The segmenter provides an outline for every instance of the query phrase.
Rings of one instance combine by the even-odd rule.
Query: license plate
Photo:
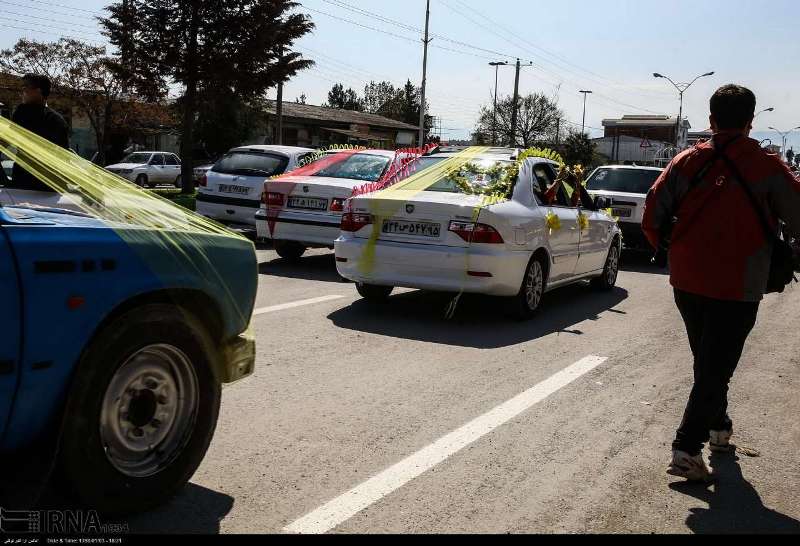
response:
[[[631,209],[623,208],[612,208],[612,215],[615,216],[622,218],[627,218],[631,217],[632,212]]]
[[[287,201],[287,207],[295,209],[318,210],[325,211],[328,207],[328,203],[327,199],[311,197],[290,196]]]
[[[249,187],[235,185],[221,184],[219,186],[219,192],[224,193],[229,193],[243,195],[247,195],[250,191]]]
[[[383,222],[382,232],[386,234],[396,234],[418,236],[433,238],[440,238],[441,224],[423,222],[413,222],[398,220],[387,220]]]

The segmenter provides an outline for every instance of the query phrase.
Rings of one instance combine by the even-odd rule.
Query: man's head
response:
[[[44,104],[49,96],[51,88],[51,81],[47,76],[36,74],[27,74],[22,78],[23,86],[22,93],[24,104]]]
[[[713,132],[729,130],[742,131],[748,134],[752,128],[752,122],[754,118],[756,105],[756,98],[753,92],[743,86],[732,84],[728,84],[718,89],[712,96],[710,100],[710,121]]]

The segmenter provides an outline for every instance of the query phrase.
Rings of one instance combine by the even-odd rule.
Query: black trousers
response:
[[[727,397],[729,384],[741,356],[745,342],[755,324],[759,306],[759,302],[722,301],[688,293],[675,289],[675,300],[684,321],[694,359],[694,382],[680,427],[672,448],[696,455],[700,453],[704,443],[709,441],[709,430],[729,430],[733,425],[727,413],[728,405]]]

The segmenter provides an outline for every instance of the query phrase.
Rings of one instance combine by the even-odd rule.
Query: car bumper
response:
[[[461,248],[435,245],[417,245],[378,240],[375,244],[374,260],[364,258],[368,240],[343,235],[335,241],[337,268],[340,275],[350,280],[370,284],[451,292],[465,292],[501,296],[512,296],[518,293],[531,255],[525,251],[510,251],[502,245],[490,246],[484,245]],[[488,274],[492,276],[475,276],[475,273]]]
[[[316,214],[292,211],[281,211],[274,220],[268,220],[274,223],[271,231],[268,223],[267,210],[259,209],[255,216],[257,235],[260,239],[270,239],[296,242],[311,246],[333,247],[335,239],[340,235],[341,216],[330,214]]]
[[[618,222],[618,225],[622,234],[623,245],[625,249],[634,250],[650,250],[652,249],[644,234],[641,224],[636,222]]]
[[[214,202],[215,198],[206,194],[198,193],[196,201],[196,213],[224,223],[232,223],[252,226],[256,225],[254,215],[258,209],[259,201],[254,201],[250,204],[245,200],[237,200],[241,202],[221,203],[223,202]]]
[[[240,380],[252,374],[254,370],[255,360],[255,341],[251,334],[244,333],[224,343],[221,348],[222,366],[220,381],[223,383],[232,383]]]

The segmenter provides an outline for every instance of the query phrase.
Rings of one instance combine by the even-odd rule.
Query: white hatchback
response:
[[[232,149],[219,160],[200,180],[196,202],[197,213],[224,223],[244,226],[251,229],[255,224],[255,214],[259,209],[266,179],[295,169],[306,158],[314,154],[314,150],[300,147],[269,145],[252,145]]]
[[[365,150],[356,152],[328,152],[327,157],[341,153],[341,161],[334,161],[310,175],[295,176],[291,175],[266,182],[265,187],[264,204],[256,214],[257,234],[259,238],[272,240],[276,252],[285,259],[297,259],[310,247],[333,248],[334,240],[338,237],[345,203],[357,186],[377,182],[387,171],[398,156],[397,152],[382,150]]]
[[[148,151],[131,153],[118,163],[109,165],[105,169],[143,187],[154,187],[160,184],[167,184],[177,187],[181,187],[181,162],[179,157],[173,153]]]
[[[483,206],[482,197],[461,193],[455,180],[445,177],[423,191],[403,188],[403,182],[390,189],[352,198],[350,211],[342,219],[341,234],[334,244],[339,275],[356,282],[357,291],[366,299],[381,300],[388,298],[394,286],[450,292],[466,292],[511,297],[516,315],[527,318],[537,309],[543,294],[548,290],[584,279],[591,279],[594,286],[608,290],[616,284],[621,240],[619,228],[613,218],[588,202],[574,207],[562,186],[553,205],[544,205],[543,193],[555,181],[557,165],[547,159],[529,158],[523,162],[509,200]],[[435,155],[421,158],[421,168],[431,166],[448,158]]]

